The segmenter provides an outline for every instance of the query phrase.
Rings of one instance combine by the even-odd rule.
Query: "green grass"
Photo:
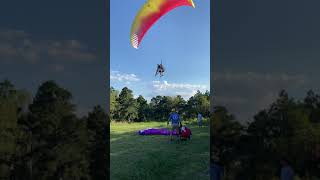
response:
[[[182,141],[184,142],[174,141],[170,142],[169,136],[163,136],[159,135],[151,136],[142,136],[137,134],[137,131],[146,128],[156,128],[167,127],[166,122],[160,122],[126,123],[113,123],[111,125],[111,155],[111,161],[110,165],[111,177],[112,180],[179,180],[191,179],[196,180],[209,180],[209,127],[207,126],[200,128],[192,124],[187,125],[191,130],[193,135],[190,141]]]

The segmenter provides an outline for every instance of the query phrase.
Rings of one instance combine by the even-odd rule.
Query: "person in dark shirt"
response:
[[[219,161],[215,160],[211,163],[210,172],[210,180],[222,180],[223,174],[224,172],[222,164]]]
[[[164,72],[165,72],[165,69],[163,65],[161,64],[157,64],[157,68],[155,76],[159,73],[160,75],[160,77],[162,77]]]
[[[294,178],[294,172],[290,165],[289,166],[289,161],[287,159],[283,158],[282,157],[280,164],[281,162],[282,167],[281,170],[281,174],[280,179],[283,180],[293,180]]]

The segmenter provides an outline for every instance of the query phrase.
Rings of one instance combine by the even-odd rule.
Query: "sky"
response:
[[[130,43],[130,32],[131,26],[137,13],[147,0],[139,0],[123,2],[118,0],[111,0],[110,9],[110,65],[111,69],[110,81],[110,85],[119,90],[125,87],[132,89],[135,97],[142,95],[148,100],[158,95],[174,96],[178,94],[187,99],[191,96],[198,90],[204,92],[210,89],[210,0],[194,0],[196,8],[189,7],[185,6],[176,8],[158,20],[149,30],[144,37],[140,45],[139,49],[134,49]],[[162,62],[165,67],[166,71],[163,77],[155,77],[156,65]]]
[[[0,80],[7,78],[19,89],[23,88],[34,94],[41,83],[48,80],[54,80],[62,87],[70,91],[73,95],[73,102],[77,105],[78,115],[84,115],[96,105],[101,105],[106,108],[106,93],[107,89],[106,80],[108,76],[106,65],[106,31],[107,24],[106,1],[74,0],[62,1],[64,0],[46,1],[29,0],[27,1],[5,1],[1,3],[0,10]]]
[[[100,104],[106,107],[107,78],[110,77],[112,86],[120,89],[127,85],[137,95],[141,94],[150,98],[156,95],[174,95],[178,93],[188,97],[197,89],[209,89],[210,72],[209,59],[209,37],[214,35],[213,50],[214,56],[212,74],[215,99],[213,105],[224,105],[241,121],[252,120],[252,116],[272,103],[281,89],[286,89],[291,97],[303,98],[307,90],[311,89],[320,94],[320,22],[318,24],[320,0],[301,1],[295,0],[270,0],[266,1],[234,0],[213,1],[213,28],[210,35],[209,0],[193,0],[197,8],[185,7],[177,8],[159,20],[147,33],[138,50],[131,47],[129,40],[130,27],[137,12],[146,0],[124,1],[111,0],[110,24],[110,42],[111,74],[107,74],[106,51],[107,14],[104,1],[78,0],[63,0],[47,1],[29,0],[19,1],[19,5],[14,1],[2,1],[0,8],[0,80],[7,78],[19,88],[25,88],[34,94],[41,82],[53,79],[61,86],[71,91],[80,114],[85,113],[95,105]],[[156,64],[162,61],[168,71],[161,79],[154,77]]]
[[[299,99],[305,97],[307,90],[311,89],[318,93],[320,89],[320,24],[319,22],[320,12],[317,7],[320,7],[320,1],[314,0],[307,1],[289,0],[284,0],[280,1],[276,0],[261,1],[241,0],[224,0],[222,1],[215,1],[213,12],[214,40],[213,44],[214,48],[213,73],[212,77],[214,82],[212,85],[215,90],[215,105],[224,105],[235,115],[237,119],[243,122],[252,120],[253,115],[260,110],[267,108],[275,99],[281,89],[286,89],[290,97],[295,97]]]

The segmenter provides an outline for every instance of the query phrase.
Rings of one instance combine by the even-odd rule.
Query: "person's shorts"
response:
[[[172,130],[177,129],[178,131],[179,127],[179,124],[172,124]]]

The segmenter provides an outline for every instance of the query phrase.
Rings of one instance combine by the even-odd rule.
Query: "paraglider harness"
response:
[[[164,72],[165,72],[165,69],[163,65],[162,66],[162,61],[161,64],[157,64],[157,68],[155,76],[157,76],[158,72],[160,75],[160,77],[162,77]]]

